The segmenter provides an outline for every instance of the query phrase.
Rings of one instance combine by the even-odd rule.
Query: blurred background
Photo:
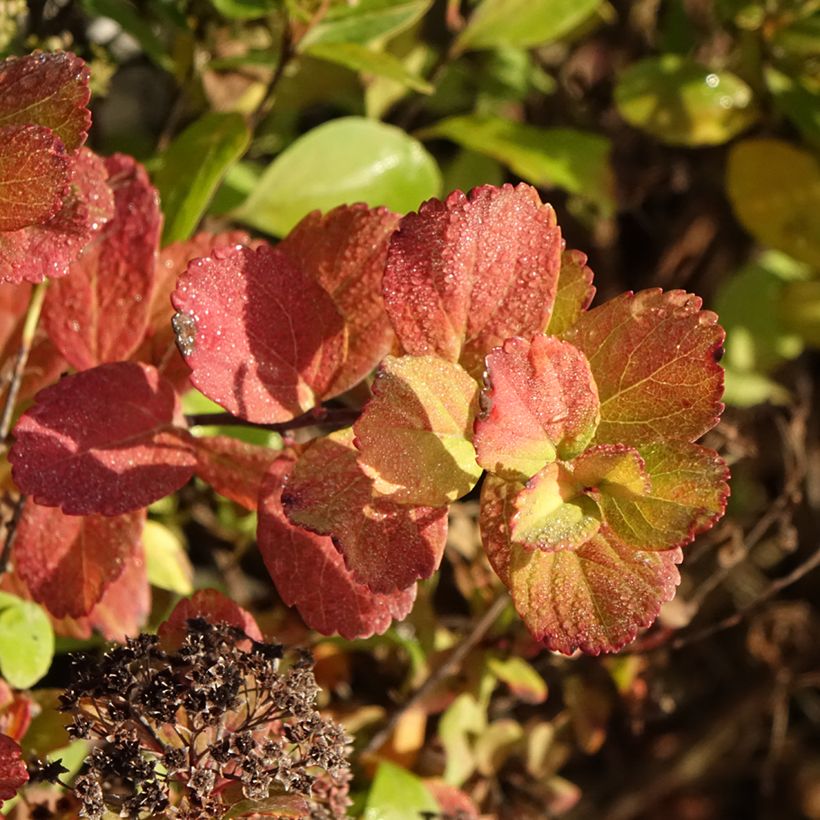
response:
[[[430,197],[486,183],[525,180],[554,205],[568,245],[588,253],[601,300],[627,289],[683,288],[700,294],[726,327],[726,414],[704,443],[721,451],[733,469],[732,498],[725,520],[687,549],[679,594],[652,629],[616,658],[566,658],[540,650],[514,615],[507,612],[425,698],[396,711],[465,636],[501,589],[479,547],[473,499],[455,505],[443,572],[424,584],[412,616],[380,638],[354,642],[312,639],[275,597],[253,545],[254,517],[196,484],[152,507],[152,518],[181,543],[198,585],[219,584],[283,640],[313,641],[327,706],[357,734],[360,801],[382,817],[403,817],[421,777],[437,777],[454,788],[452,817],[702,820],[820,818],[820,572],[820,441],[814,388],[820,341],[820,2],[816,0],[637,0],[480,0],[0,0],[0,56],[38,50],[72,49],[91,64],[94,122],[90,145],[103,154],[124,150],[146,163],[162,196],[167,242],[190,231],[181,191],[200,184],[211,201],[203,225],[214,231],[236,225],[279,238],[310,210],[361,200],[406,212]],[[397,764],[384,768],[366,796],[376,757]],[[374,732],[388,713],[395,717],[387,739]],[[164,613],[171,593],[158,589],[155,610]]]

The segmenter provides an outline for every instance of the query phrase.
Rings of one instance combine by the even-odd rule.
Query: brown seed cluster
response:
[[[348,804],[348,738],[340,726],[322,717],[315,709],[317,690],[310,653],[252,640],[239,629],[197,618],[188,621],[188,632],[177,649],[164,648],[156,636],[142,635],[108,651],[100,660],[74,658],[74,681],[62,697],[62,709],[74,716],[69,730],[72,736],[94,740],[95,745],[73,789],[83,806],[81,816],[100,820],[107,810],[126,818],[162,817],[201,820],[253,813],[253,805],[281,805],[317,820],[345,817]]]

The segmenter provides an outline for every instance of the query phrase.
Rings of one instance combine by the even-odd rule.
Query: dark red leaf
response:
[[[406,215],[391,240],[383,286],[386,308],[405,351],[413,355],[435,354],[450,361],[459,361],[475,377],[482,372],[485,353],[511,336],[528,336],[546,329],[553,307],[559,271],[562,240],[552,207],[542,204],[535,189],[523,184],[498,188],[487,186],[474,189],[468,197],[457,191],[444,201],[430,200],[415,214]]]
[[[20,419],[14,431],[16,441],[9,455],[14,477],[22,491],[44,506],[59,506],[66,514],[79,515],[94,514],[117,515],[141,508],[180,488],[192,475],[196,461],[188,432],[178,426],[185,423],[173,387],[160,377],[152,366],[122,362],[102,365],[66,378],[39,393],[33,406]]]
[[[180,600],[169,617],[158,627],[158,634],[164,643],[179,644],[188,632],[188,619],[202,618],[212,623],[223,622],[243,630],[248,637],[261,642],[263,637],[258,625],[252,615],[215,589],[198,590],[189,598]]]
[[[0,220],[0,232],[16,231],[32,224],[48,221],[59,209],[68,190],[69,164],[63,144],[53,132],[41,126],[19,125],[0,128]]]
[[[256,510],[261,484],[269,468],[282,453],[273,449],[247,443],[237,439],[225,436],[210,436],[193,439],[197,461],[196,474],[221,494],[250,510]]]
[[[293,523],[332,538],[353,578],[375,592],[392,593],[406,588],[419,579],[430,577],[440,564],[447,537],[447,507],[407,506],[373,495],[373,481],[360,468],[351,428],[314,440],[294,466],[283,495],[284,508],[288,517]]]
[[[11,738],[6,735],[0,735],[0,802],[13,798],[20,787],[28,781],[29,777],[25,764],[22,759],[22,751],[19,745]]]
[[[70,275],[54,282],[49,290],[44,308],[43,319],[51,339],[72,366],[81,370],[106,362],[126,359],[138,348],[148,326],[161,221],[157,192],[151,184],[144,168],[130,157],[116,155],[105,160],[109,186],[114,194],[115,210],[112,217],[71,266]]]
[[[383,633],[395,619],[401,620],[410,612],[416,595],[416,584],[392,594],[375,593],[355,580],[329,537],[317,535],[292,524],[283,513],[281,498],[283,484],[293,465],[292,459],[284,457],[275,463],[267,475],[260,495],[258,541],[263,560],[284,603],[296,607],[307,625],[324,634],[338,633],[347,639],[362,638]]]
[[[254,250],[243,248],[214,252],[213,256],[192,261],[181,278],[171,300],[178,312],[175,320],[179,344],[192,371],[191,381],[199,390],[237,416],[256,422],[284,422],[312,408],[327,392],[343,360],[346,341],[344,322],[324,289],[281,251],[266,245]]]
[[[68,150],[74,150],[84,144],[92,116],[87,107],[90,98],[89,81],[90,73],[84,61],[69,52],[41,53],[37,52],[23,57],[10,57],[0,63],[0,126],[36,124],[52,129],[60,138]]]
[[[69,264],[76,258],[92,237],[113,214],[113,196],[108,184],[106,167],[102,160],[84,147],[70,158],[70,188],[61,208],[49,221],[12,232],[0,233],[0,280],[15,282],[27,281],[37,283],[48,277],[53,279],[65,276],[69,270]]]
[[[42,604],[56,617],[81,617],[89,614],[137,551],[145,518],[145,510],[140,510],[121,516],[67,516],[57,508],[41,506],[29,500],[19,524],[13,550],[15,570],[26,584],[34,600]]]
[[[348,331],[347,357],[327,392],[328,396],[339,395],[363,379],[391,349],[394,335],[381,295],[381,286],[390,236],[398,225],[400,217],[385,208],[372,209],[361,203],[340,206],[324,215],[316,211],[305,217],[278,246],[299,266],[318,281],[330,295],[345,321]]]

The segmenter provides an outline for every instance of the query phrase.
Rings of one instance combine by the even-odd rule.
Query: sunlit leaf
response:
[[[398,213],[404,213],[418,206],[420,202],[439,193],[441,181],[436,162],[419,142],[396,127],[359,117],[346,117],[324,123],[295,140],[264,172],[251,196],[234,214],[237,219],[267,233],[282,236],[307,214],[316,209],[326,211],[345,203],[363,201],[372,206],[383,205]]]
[[[593,441],[597,443],[622,443],[634,445],[667,437],[693,441],[715,425],[722,410],[723,371],[717,363],[724,335],[714,313],[701,310],[701,300],[682,291],[645,290],[635,294],[624,294],[583,314],[563,336],[587,356],[598,390],[601,419]]]
[[[542,676],[525,659],[515,656],[511,656],[507,658],[490,657],[487,663],[490,670],[498,679],[507,685],[512,693],[526,703],[538,704],[545,701],[548,693],[547,685]]]
[[[425,787],[420,778],[408,771],[384,759],[380,763],[371,787],[362,820],[403,820],[409,817],[423,816],[424,811],[438,814],[439,809],[436,800]]]
[[[42,678],[49,670],[54,652],[54,633],[48,617],[42,608],[33,602],[2,592],[0,596],[0,673],[11,686],[20,689],[29,688]]]
[[[538,334],[531,341],[518,337],[508,339],[502,346],[491,351],[486,358],[486,386],[482,396],[482,413],[475,425],[475,445],[479,462],[486,470],[514,478],[528,478],[557,457],[564,460],[571,459],[582,451],[594,435],[599,417],[597,389],[585,357],[577,348],[556,338]]]
[[[478,410],[478,384],[459,365],[431,356],[406,356],[401,358],[387,357],[377,373],[373,388],[373,396],[354,425],[356,446],[360,452],[359,464],[372,479],[375,491],[399,503],[441,506],[464,495],[472,489],[481,474],[472,443],[473,423]]]
[[[447,509],[443,507],[410,507],[373,495],[373,482],[362,470],[357,460],[359,454],[353,445],[353,431],[348,429],[314,441],[296,463],[283,494],[284,509],[292,522],[319,534],[331,536],[356,581],[365,585],[375,592],[390,593],[407,588],[417,580],[429,577],[439,566],[444,550],[447,531]]]
[[[562,254],[561,265],[554,307],[546,332],[551,335],[560,336],[573,325],[592,302],[596,290],[593,284],[593,273],[587,265],[587,256],[578,250],[569,250]]]
[[[193,569],[181,539],[176,533],[158,521],[148,520],[145,524],[142,536],[148,580],[153,586],[182,595],[190,595],[193,591]]]
[[[691,60],[672,54],[666,54],[660,57],[641,60],[622,72],[615,90],[615,101],[621,115],[631,124],[667,143],[692,146],[724,143],[748,127],[757,117],[752,91],[740,78],[728,71],[713,71]]]

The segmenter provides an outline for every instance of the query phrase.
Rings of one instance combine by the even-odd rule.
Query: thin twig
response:
[[[12,549],[16,535],[18,526],[21,519],[26,502],[26,495],[21,495],[16,502],[10,519],[6,524],[6,533],[2,549],[0,553],[0,575],[5,574],[10,558]]]
[[[0,420],[0,452],[4,452],[8,445],[8,438],[14,411],[40,317],[45,296],[48,279],[35,286],[32,292],[24,322],[20,346],[11,377],[5,403]]]
[[[276,432],[285,432],[306,427],[317,426],[335,429],[340,429],[350,425],[360,416],[360,409],[344,408],[331,408],[317,407],[287,422],[273,423],[255,423],[237,417],[227,412],[189,414],[184,417],[189,427],[200,426],[237,426],[248,427]]]
[[[249,118],[249,127],[253,134],[272,109],[277,89],[286,69],[296,54],[295,45],[293,40],[289,22],[286,19],[283,23],[278,59],[272,75],[268,82],[261,100]]]
[[[509,596],[505,592],[498,597],[475,625],[472,630],[455,649],[442,665],[435,669],[426,680],[390,717],[385,725],[370,740],[362,753],[366,754],[376,752],[389,738],[404,714],[422,701],[435,690],[444,679],[458,670],[463,662],[475,646],[482,640],[509,603]]]

